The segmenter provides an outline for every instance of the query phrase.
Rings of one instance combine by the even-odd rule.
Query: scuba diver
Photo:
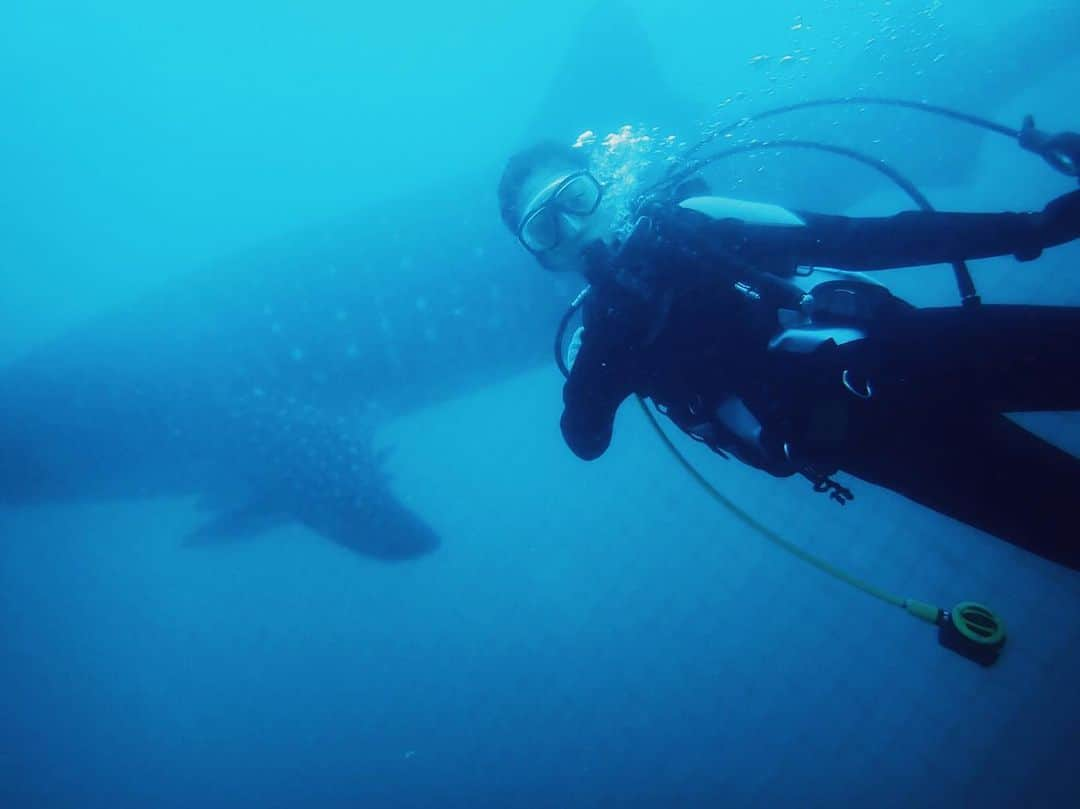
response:
[[[632,394],[648,398],[679,428],[714,451],[777,476],[801,475],[842,505],[854,495],[834,477],[839,471],[870,482],[1072,569],[1080,569],[1076,503],[1080,493],[1080,460],[1018,426],[1005,412],[1080,410],[1080,306],[980,305],[971,285],[963,306],[915,308],[863,272],[1003,256],[1031,262],[1045,250],[1080,238],[1080,190],[1065,194],[1034,213],[964,213],[913,210],[886,217],[846,217],[711,196],[696,177],[672,186],[663,194],[642,195],[623,230],[582,150],[545,141],[511,157],[497,189],[502,220],[525,249],[547,270],[581,272],[589,285],[579,298],[583,318],[563,362],[561,332],[555,353],[566,374],[561,431],[571,451],[586,461],[602,456],[611,441],[616,410]],[[1041,134],[1027,121],[1020,142],[1074,176],[1080,164],[1080,138]]]

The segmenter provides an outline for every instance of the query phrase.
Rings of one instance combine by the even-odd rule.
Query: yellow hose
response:
[[[767,540],[783,550],[829,575],[893,606],[901,607],[914,616],[931,623],[937,620],[938,608],[926,603],[900,597],[879,588],[850,574],[793,544],[756,519],[720,491],[699,472],[674,444],[662,428],[642,397],[638,395],[637,399],[642,410],[656,432],[673,456],[694,480],[717,502],[747,526]]]

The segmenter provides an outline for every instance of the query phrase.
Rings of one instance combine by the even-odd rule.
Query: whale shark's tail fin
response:
[[[440,545],[438,536],[424,521],[383,487],[374,487],[364,492],[352,493],[308,491],[304,497],[297,497],[295,492],[263,494],[229,505],[222,503],[212,506],[212,516],[188,534],[183,544],[189,547],[213,547],[256,538],[271,530],[289,524],[300,524],[312,532],[361,554],[387,561],[405,560],[428,554]]]

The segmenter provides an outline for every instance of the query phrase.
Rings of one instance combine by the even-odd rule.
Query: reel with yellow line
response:
[[[969,601],[958,602],[950,611],[925,602],[900,597],[860,579],[797,546],[752,516],[709,482],[678,449],[664,431],[642,397],[637,398],[645,415],[673,457],[712,498],[755,532],[776,546],[832,577],[852,586],[875,598],[891,605],[901,607],[910,615],[937,626],[940,645],[984,667],[989,667],[997,661],[1006,641],[1005,623],[991,609],[980,603]]]

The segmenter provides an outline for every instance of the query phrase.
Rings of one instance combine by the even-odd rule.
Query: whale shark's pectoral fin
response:
[[[262,499],[246,503],[236,508],[220,511],[185,537],[184,544],[190,546],[207,546],[254,538],[264,532],[289,522],[291,517],[269,500]]]

